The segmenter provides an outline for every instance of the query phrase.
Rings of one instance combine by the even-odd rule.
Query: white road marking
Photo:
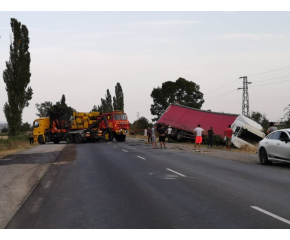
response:
[[[253,208],[266,214],[281,221],[286,223],[290,225],[290,221],[281,217],[278,216],[274,214],[260,208],[255,206],[250,206]]]
[[[118,147],[116,146],[114,145],[114,147]]]
[[[183,177],[187,177],[186,176],[182,174],[168,168],[165,169],[172,172],[173,172]]]
[[[147,160],[145,158],[138,156],[136,156],[144,160]]]
[[[49,180],[45,185],[44,187],[45,189],[50,188],[51,184],[52,184],[52,180]]]
[[[127,150],[121,149],[125,152],[129,152]]]

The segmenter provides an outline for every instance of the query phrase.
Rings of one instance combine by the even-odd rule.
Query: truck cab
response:
[[[112,132],[114,136],[114,138],[118,141],[124,141],[126,137],[126,135],[129,131],[130,126],[126,113],[125,113],[122,111],[114,111],[110,113],[105,113],[102,115],[106,118],[108,125]],[[105,123],[106,122],[102,121],[102,128],[106,128]]]
[[[232,143],[238,148],[239,148],[243,145],[247,144],[250,145],[254,145],[252,144],[258,142],[261,140],[265,137],[265,135],[262,131],[263,129],[261,125],[250,119],[242,115],[239,115],[232,125],[231,127],[234,132],[232,136]]]
[[[45,143],[45,134],[50,125],[50,119],[48,118],[37,118],[39,119],[35,119],[33,123],[33,128],[34,142],[40,142],[38,141]]]

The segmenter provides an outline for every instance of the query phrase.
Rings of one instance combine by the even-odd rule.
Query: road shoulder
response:
[[[1,180],[0,189],[0,227],[1,229],[5,228],[14,215],[26,200],[37,185],[56,160],[62,151],[66,146],[66,144],[46,144],[44,145],[40,145],[30,149],[0,159],[0,176]]]

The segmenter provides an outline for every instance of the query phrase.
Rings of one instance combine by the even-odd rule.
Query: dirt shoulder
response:
[[[0,179],[1,177],[0,186],[0,228],[5,228],[5,227],[42,178],[66,146],[66,144],[47,144],[43,145],[39,145],[24,151],[13,153],[14,154],[5,156],[0,159]]]
[[[192,152],[196,154],[203,154],[219,158],[244,162],[259,163],[259,159],[257,153],[256,155],[255,150],[249,151],[249,152],[238,149],[231,149],[231,151],[227,151],[227,149],[222,147],[218,146],[211,148],[205,146],[201,146],[201,152],[195,152],[193,143],[171,143],[173,142],[167,143],[166,141],[166,146],[168,150],[170,150]],[[127,139],[133,141],[144,142],[145,145],[146,139],[141,136],[127,136]],[[158,147],[160,146],[159,142],[158,144],[157,142]]]

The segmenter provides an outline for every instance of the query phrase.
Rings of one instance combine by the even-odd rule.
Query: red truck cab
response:
[[[107,118],[106,119],[109,127],[114,136],[114,138],[118,141],[124,141],[126,137],[126,133],[130,132],[129,131],[130,125],[127,116],[127,114],[122,111],[117,111],[119,110],[108,113],[103,113],[102,115]],[[108,128],[103,120],[101,123],[101,128],[103,129]]]

